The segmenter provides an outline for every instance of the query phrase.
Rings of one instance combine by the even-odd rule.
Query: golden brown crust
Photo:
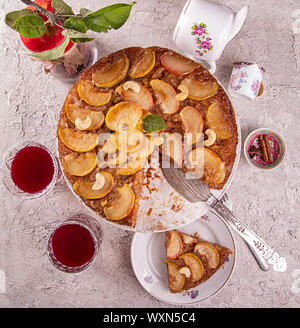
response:
[[[217,93],[212,97],[203,101],[188,99],[181,101],[180,106],[176,114],[172,115],[164,114],[154,96],[154,105],[150,112],[160,115],[166,122],[167,126],[165,132],[176,132],[183,133],[182,125],[178,117],[179,111],[186,106],[193,106],[205,117],[209,105],[217,101],[221,103],[222,109],[225,113],[225,121],[231,132],[232,137],[224,140],[217,138],[216,143],[208,147],[216,153],[225,163],[226,173],[225,180],[221,183],[215,183],[209,186],[215,189],[221,189],[227,181],[232,170],[236,154],[236,149],[238,138],[234,111],[230,101],[220,84]],[[73,129],[77,128],[67,117],[65,110],[67,104],[77,103],[84,108],[94,111],[102,111],[105,115],[111,106],[122,101],[121,97],[116,91],[117,86],[110,88],[100,88],[104,91],[112,91],[112,96],[108,103],[99,107],[93,107],[81,100],[77,92],[77,87],[80,80],[91,80],[93,73],[111,63],[119,56],[124,53],[129,58],[130,66],[140,59],[145,49],[138,47],[132,47],[121,50],[102,58],[94,65],[84,72],[81,76],[79,81],[70,89],[68,95],[61,112],[58,127],[67,127]],[[176,89],[184,77],[189,77],[201,81],[216,81],[214,77],[199,63],[194,71],[184,76],[178,76],[167,71],[162,65],[160,61],[160,56],[164,53],[171,50],[165,48],[155,47],[149,47],[155,52],[156,60],[154,67],[145,77],[139,78],[131,78],[128,76],[120,83],[123,83],[128,80],[135,80],[139,82],[154,94],[153,90],[149,82],[153,79],[161,79],[172,85]],[[108,168],[107,171],[112,174],[115,180],[115,185],[111,193],[103,199],[99,200],[82,200],[101,217],[105,217],[101,203],[104,200],[111,202],[117,194],[116,188],[121,186],[127,183],[131,185],[136,196],[134,208],[129,217],[114,222],[124,225],[135,227],[137,218],[138,206],[144,181],[143,170],[131,176],[121,176],[116,174],[116,169]],[[92,180],[100,169],[96,168],[93,172],[83,177],[75,177],[65,172],[66,177],[72,185],[76,180]],[[64,145],[58,137],[58,147],[60,160],[65,155],[73,152]],[[92,131],[99,134],[106,132],[110,132],[104,123],[99,129]],[[96,154],[100,146],[90,152]],[[208,127],[204,118],[204,130]]]

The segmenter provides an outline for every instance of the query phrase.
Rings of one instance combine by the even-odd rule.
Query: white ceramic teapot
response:
[[[174,31],[173,40],[178,47],[185,53],[185,55],[196,61],[203,60],[207,62],[210,66],[210,71],[213,75],[216,69],[216,62],[220,57],[226,45],[240,30],[247,16],[248,10],[248,6],[244,6],[238,13],[233,12],[231,9],[214,2],[206,0],[188,0],[185,5],[180,16]]]

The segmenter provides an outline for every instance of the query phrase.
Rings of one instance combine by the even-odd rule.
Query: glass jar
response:
[[[98,50],[95,45],[95,41],[88,41],[90,42],[78,43],[74,44],[72,48],[65,53],[63,57],[55,61],[44,62],[44,70],[46,73],[50,73],[56,78],[66,83],[75,83],[81,73],[89,67],[93,65],[98,59]]]

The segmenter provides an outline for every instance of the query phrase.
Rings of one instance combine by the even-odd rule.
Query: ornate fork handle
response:
[[[230,210],[221,202],[212,197],[208,200],[208,204],[216,211],[216,213],[220,216],[248,243],[253,249],[258,257],[264,258],[269,264],[273,265],[273,270],[283,272],[287,270],[287,265],[286,260],[282,257],[276,252],[264,241],[258,236],[245,224]]]

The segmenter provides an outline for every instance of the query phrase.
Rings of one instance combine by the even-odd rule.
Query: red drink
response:
[[[27,146],[17,152],[11,164],[11,175],[12,179],[16,186],[25,192],[30,193],[37,193],[42,191],[49,185],[53,178],[54,172],[54,166],[53,161],[49,153],[44,149],[40,147],[36,146]]]
[[[95,255],[96,251],[96,243],[90,231],[82,225],[80,224],[69,222],[70,223],[65,223],[56,228],[52,234],[49,241],[50,250],[50,256],[53,262],[57,265],[61,264],[66,267],[73,268],[80,267],[91,262]]]

